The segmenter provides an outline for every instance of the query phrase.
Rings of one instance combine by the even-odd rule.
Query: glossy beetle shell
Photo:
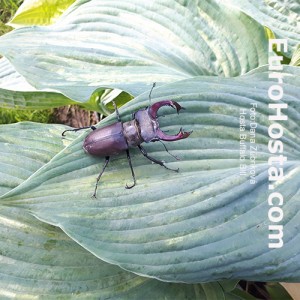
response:
[[[144,109],[141,109],[135,113],[135,118],[138,124],[141,124],[142,124],[142,126],[140,125],[139,128],[140,135],[143,141],[147,143],[151,141],[154,141],[156,137],[156,132],[159,127],[159,125],[156,118],[151,118],[150,114],[149,116],[148,108]]]
[[[186,138],[192,133],[190,132],[184,132],[181,128],[177,135],[168,135],[160,130],[158,121],[157,112],[160,107],[165,106],[170,106],[179,112],[182,108],[178,103],[172,100],[163,100],[152,105],[144,109],[139,110],[135,112],[133,120],[126,122],[117,122],[111,125],[101,128],[96,129],[89,134],[85,139],[83,147],[86,152],[92,155],[99,156],[109,156],[119,154],[131,147],[136,147],[145,142],[153,142],[161,140],[168,141],[174,141]]]
[[[83,147],[86,152],[92,155],[99,156],[109,156],[118,154],[128,149],[127,143],[123,133],[123,127],[121,122],[118,122],[111,125],[101,128],[99,128],[91,132],[85,139]]]

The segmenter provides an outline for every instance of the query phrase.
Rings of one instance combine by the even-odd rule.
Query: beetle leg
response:
[[[65,136],[65,133],[69,131],[77,132],[78,131],[83,129],[87,129],[89,128],[93,130],[97,129],[96,128],[95,126],[84,126],[86,127],[82,127],[73,129],[69,129],[62,132],[62,136]]]
[[[110,157],[108,156],[105,157],[105,162],[101,172],[100,173],[97,178],[95,187],[94,192],[92,196],[94,198],[96,198],[96,194],[99,181],[107,166],[109,162]]]
[[[142,154],[151,161],[162,166],[167,169],[173,171],[177,172],[179,171],[178,167],[177,169],[173,169],[166,166],[163,161],[158,160],[148,155],[148,154],[144,148],[140,145],[138,145],[138,147]]]
[[[130,155],[128,148],[126,151],[127,155],[127,157],[131,171],[132,176],[133,180],[134,181],[132,185],[128,185],[126,184],[125,188],[128,189],[130,189],[134,187],[136,183],[136,180],[134,172],[132,165],[132,164],[131,160]]]
[[[112,101],[112,102],[114,106],[117,117],[118,122],[121,122],[121,118],[116,104],[115,101]]]

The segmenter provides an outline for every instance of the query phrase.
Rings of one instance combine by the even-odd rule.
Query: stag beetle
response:
[[[84,140],[83,149],[90,155],[105,157],[105,162],[101,172],[100,173],[97,178],[93,196],[95,199],[99,181],[109,162],[110,156],[119,154],[122,152],[126,151],[128,162],[130,167],[133,180],[133,184],[124,186],[128,189],[134,187],[136,183],[136,179],[133,169],[129,151],[129,147],[138,147],[138,148],[144,156],[154,163],[158,164],[169,170],[177,172],[180,169],[172,169],[166,166],[163,161],[158,160],[148,155],[147,151],[140,145],[144,142],[153,142],[160,141],[163,145],[166,151],[175,158],[178,159],[176,156],[172,155],[161,141],[169,141],[169,142],[187,138],[192,132],[183,132],[182,127],[177,135],[166,135],[159,127],[157,112],[161,106],[169,106],[177,110],[177,114],[183,108],[176,102],[172,100],[163,100],[133,113],[132,121],[122,122],[115,102],[113,102],[117,118],[117,122],[101,128],[97,128],[94,126],[90,126],[65,130],[62,134],[63,137],[67,131],[76,131],[89,128],[93,130]],[[149,101],[151,101],[151,93],[155,85],[154,83],[149,94]]]

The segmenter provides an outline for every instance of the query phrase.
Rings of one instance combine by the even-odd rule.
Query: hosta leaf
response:
[[[287,67],[284,78],[284,101],[290,106],[285,111],[289,121],[283,122],[284,132],[284,154],[287,158],[284,167],[285,178],[276,184],[276,190],[284,195],[283,213],[284,245],[281,249],[268,249],[269,222],[268,217],[268,159],[270,155],[267,145],[269,140],[268,129],[271,123],[267,117],[274,112],[268,106],[268,88],[274,81],[270,80],[267,73],[257,71],[251,75],[233,79],[225,79],[210,77],[201,77],[174,83],[155,89],[152,94],[153,102],[173,98],[187,109],[177,117],[170,109],[162,112],[167,116],[159,119],[162,129],[172,131],[181,126],[194,132],[188,139],[168,144],[170,152],[180,157],[181,161],[173,161],[158,142],[146,145],[149,155],[168,161],[168,166],[181,169],[178,174],[150,164],[137,150],[130,151],[137,179],[137,186],[130,190],[124,189],[125,184],[131,180],[126,156],[118,156],[113,159],[101,181],[97,200],[91,198],[96,176],[102,168],[103,160],[85,154],[81,147],[87,132],[81,135],[26,181],[2,197],[2,203],[27,208],[40,219],[60,227],[73,239],[97,256],[104,260],[136,273],[171,281],[197,282],[212,281],[226,278],[268,281],[299,281],[299,186],[300,167],[299,160],[300,145],[299,126],[299,68]],[[253,102],[257,104],[256,115],[256,184],[249,184],[249,176],[239,176],[240,158],[240,108],[249,111]],[[129,120],[132,112],[148,104],[148,92],[125,105],[120,111],[123,120]],[[115,116],[109,116],[99,126],[115,122]]]
[[[19,91],[35,91],[36,89],[27,82],[24,77],[23,77],[19,74],[8,60],[4,58],[0,58],[0,87],[1,89],[5,89]]]
[[[95,89],[99,87],[118,88],[136,96],[150,87],[151,82],[170,82],[198,75],[212,75],[237,76],[267,62],[268,52],[266,35],[263,27],[243,13],[213,1],[192,1],[156,0],[151,2],[134,0],[117,0],[113,1],[95,0],[87,1],[77,1],[53,26],[20,28],[0,38],[0,53],[7,57],[20,73],[37,89],[51,89],[62,93],[71,99],[82,102],[87,101]]]
[[[24,77],[19,74],[7,59],[3,58],[0,61],[0,107],[8,108],[27,109],[45,109],[53,107],[57,107],[76,103],[68,98],[61,94],[49,91],[38,91],[26,81]]]
[[[54,0],[25,0],[19,8],[13,18],[8,24],[16,28],[25,26],[38,25],[48,25],[54,23],[60,16],[75,0],[58,0],[60,1]]]
[[[235,299],[231,292],[235,286],[236,282],[226,282],[192,285],[164,283],[153,279],[143,278],[101,261],[78,245],[64,234],[60,229],[41,222],[21,209],[0,205],[0,299],[31,299],[35,298],[56,299],[76,298],[85,299],[177,299],[205,299],[209,300],[230,299]],[[27,123],[1,126],[1,140],[0,145],[1,157],[1,181],[12,181],[12,169],[22,176],[29,176],[38,168],[38,164],[46,163],[49,157],[61,150],[62,143],[67,144],[67,140],[61,140],[60,131],[66,128],[62,126]],[[9,162],[9,166],[2,163],[4,156]],[[19,164],[22,159],[23,164]]]
[[[28,109],[45,109],[73,104],[77,104],[77,102],[73,101],[62,94],[49,91],[40,91],[31,86],[14,68],[7,59],[3,58],[0,61],[0,107],[5,108]],[[132,97],[128,94],[120,90],[102,89],[97,89],[90,97],[89,101],[82,103],[80,103],[85,109],[94,110],[106,115],[110,114],[113,110],[112,99],[120,106],[129,101]]]
[[[119,107],[123,105],[132,99],[133,97],[127,93],[122,91],[118,89],[97,89],[92,95],[89,101],[87,102],[81,103],[80,105],[89,110],[92,110],[97,111],[101,114],[105,115],[106,116],[114,112],[114,107],[112,102],[115,101],[115,102],[118,106]]]
[[[26,122],[0,126],[0,181],[0,195],[4,194],[17,186],[32,175],[40,168],[47,163],[61,150],[70,143],[70,140],[65,140],[61,139],[60,134],[67,127],[62,125],[53,125],[39,124],[38,126],[34,123]]]
[[[293,55],[291,60],[290,65],[296,66],[300,66],[300,44],[295,51]]]
[[[27,109],[45,109],[57,107],[67,105],[73,104],[77,104],[76,102],[71,100],[63,95],[55,92],[47,92],[35,91],[31,92],[19,91],[14,91],[0,88],[1,99],[0,100],[0,107],[6,108]]]
[[[291,58],[293,52],[300,41],[300,5],[299,1],[291,1],[269,0],[262,1],[258,0],[227,0],[220,2],[232,5],[248,15],[254,19],[261,24],[271,29],[275,34],[276,38],[287,39],[288,41],[288,52],[284,54]]]
[[[217,283],[190,285],[183,284],[165,283],[152,279],[141,277],[123,270],[116,266],[110,265],[98,259],[78,245],[57,228],[40,222],[33,217],[16,208],[0,207],[0,292],[1,299],[32,299],[36,297],[44,299],[64,299],[68,298],[89,299],[154,299],[183,299],[199,299],[216,300],[232,297],[230,292],[224,292],[221,285]]]

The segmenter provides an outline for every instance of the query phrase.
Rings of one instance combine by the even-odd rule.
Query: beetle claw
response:
[[[126,189],[130,189],[134,187],[135,185],[135,183],[134,183],[131,185],[126,184],[125,187]]]
[[[179,111],[185,108],[175,101],[171,100],[164,100],[159,102],[155,103],[148,108],[148,112],[151,118],[153,119],[157,119],[157,111],[163,106],[169,106],[175,109],[179,115]],[[156,140],[173,141],[174,141],[187,138],[192,132],[193,131],[187,132],[183,131],[181,127],[177,135],[168,135],[163,132],[160,128],[156,128]]]
[[[172,100],[165,100],[155,103],[149,107],[148,111],[150,116],[154,119],[158,118],[157,117],[157,111],[163,106],[169,106],[177,110],[178,115],[179,113],[179,111],[184,108],[176,102]]]
[[[180,130],[177,135],[168,135],[163,132],[163,131],[158,128],[157,131],[157,136],[160,140],[169,141],[174,141],[187,138],[192,132],[193,131],[185,132],[181,127]]]

